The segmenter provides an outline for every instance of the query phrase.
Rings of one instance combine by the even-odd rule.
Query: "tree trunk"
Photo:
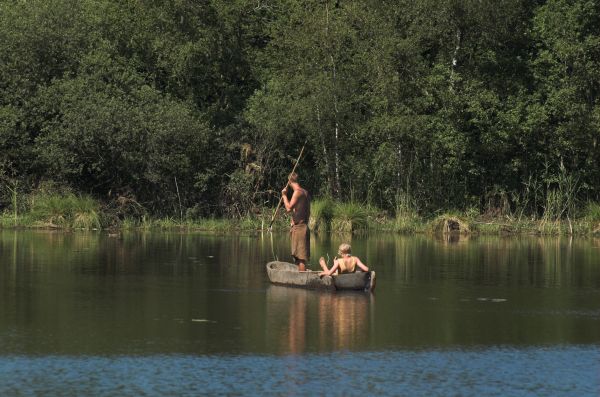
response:
[[[450,90],[454,90],[454,75],[457,64],[457,59],[458,53],[461,47],[462,32],[461,32],[460,28],[457,28],[456,33],[456,42],[455,49],[453,53],[451,68],[450,79]]]
[[[334,143],[335,157],[335,194],[338,199],[341,191],[340,177],[339,174],[339,129],[338,116],[337,101],[337,97],[334,93],[334,105],[335,127],[335,139]],[[334,79],[334,84],[335,82],[335,66],[333,71]]]
[[[332,68],[332,88],[334,111],[334,183],[333,193],[335,197],[339,198],[341,190],[341,186],[339,173],[339,137],[340,129],[339,125],[338,104],[337,105],[338,99],[335,92],[336,86],[336,66],[331,50],[329,56]],[[328,0],[325,5],[326,9],[326,27],[325,25],[326,40],[329,41],[328,29],[329,21],[329,13]]]
[[[317,126],[319,135],[321,142],[324,157],[327,180],[330,192],[333,192],[333,181],[331,175],[331,168],[329,160],[329,155],[328,153],[324,135],[321,126],[321,119],[319,105],[316,106],[317,122]]]

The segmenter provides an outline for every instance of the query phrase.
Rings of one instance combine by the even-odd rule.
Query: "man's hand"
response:
[[[284,195],[284,197],[287,193],[288,188],[286,187],[281,191],[282,195]]]

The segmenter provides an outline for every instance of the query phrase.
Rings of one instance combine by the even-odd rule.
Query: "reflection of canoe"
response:
[[[267,273],[269,278],[272,283],[277,284],[312,289],[317,289],[334,291],[337,290],[358,290],[373,291],[375,287],[375,271],[365,272],[358,271],[354,273],[344,274],[330,277],[328,276],[319,277],[319,271],[313,271],[299,272],[296,265],[286,262],[274,261],[267,264]]]

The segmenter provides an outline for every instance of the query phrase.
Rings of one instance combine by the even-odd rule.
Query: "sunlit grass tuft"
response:
[[[600,203],[591,201],[589,202],[588,202],[583,212],[583,218],[593,222],[600,222]]]
[[[97,229],[101,228],[100,213],[100,207],[97,201],[87,195],[79,196],[72,194],[59,195],[55,194],[39,194],[30,197],[30,214],[33,221],[38,223],[42,226],[84,229]]]
[[[310,219],[309,226],[313,231],[317,232],[322,231],[326,231],[331,229],[331,223],[334,216],[334,205],[333,201],[329,198],[324,198],[312,201],[311,206],[311,215]]]
[[[452,212],[448,213],[445,213],[434,218],[430,223],[430,228],[432,232],[437,233],[471,233],[471,228],[468,222],[462,217],[459,214]]]
[[[339,232],[353,232],[359,230],[366,230],[368,227],[368,215],[369,213],[367,209],[359,204],[354,202],[350,202],[346,203],[336,203],[333,209],[332,230]]]

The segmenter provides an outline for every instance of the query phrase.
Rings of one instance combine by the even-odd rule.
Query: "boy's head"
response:
[[[338,255],[350,255],[351,253],[351,247],[350,245],[346,243],[343,243],[339,246],[338,251]]]

